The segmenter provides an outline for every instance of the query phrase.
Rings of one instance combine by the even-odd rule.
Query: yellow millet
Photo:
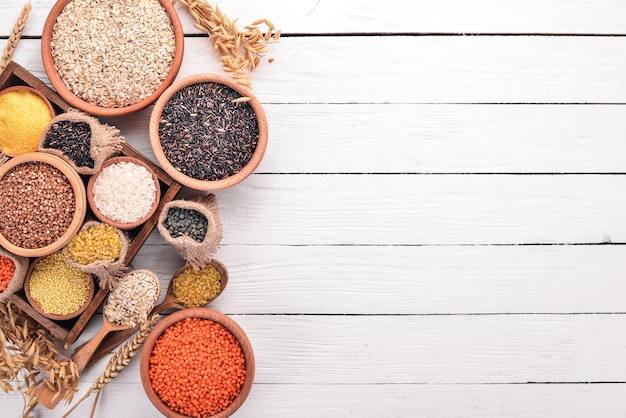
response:
[[[15,90],[6,93],[0,96],[0,147],[8,155],[14,156],[25,153],[37,151],[37,146],[39,139],[47,126],[51,121],[53,116],[47,103],[40,97],[31,91],[19,90]]]
[[[122,246],[122,242],[116,228],[105,224],[97,224],[75,235],[63,250],[63,255],[81,265],[87,265],[99,260],[115,260],[119,257]]]
[[[90,284],[88,275],[73,267],[66,261],[61,254],[55,253],[39,261],[34,268],[29,278],[30,296],[45,313],[56,315],[69,315],[83,306],[89,296]]]
[[[221,274],[213,265],[208,264],[200,268],[187,268],[173,279],[173,292],[176,302],[177,302],[188,308],[194,308],[204,306],[220,292]]]

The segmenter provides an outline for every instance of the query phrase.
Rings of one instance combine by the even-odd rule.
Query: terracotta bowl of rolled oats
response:
[[[59,0],[52,8],[45,23],[42,35],[42,57],[45,71],[53,87],[71,106],[90,114],[107,117],[131,114],[151,105],[173,82],[182,64],[184,44],[183,29],[177,13],[170,0],[112,0],[105,2],[94,0]]]

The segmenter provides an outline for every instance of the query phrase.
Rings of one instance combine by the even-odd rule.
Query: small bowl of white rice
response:
[[[141,160],[131,157],[121,156],[108,159],[96,173],[90,177],[87,188],[87,196],[90,208],[96,217],[102,222],[123,230],[131,230],[145,223],[155,212],[159,203],[160,195],[160,187],[158,179],[153,170]]]

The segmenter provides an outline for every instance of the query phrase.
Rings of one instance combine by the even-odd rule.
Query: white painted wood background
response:
[[[268,1],[234,0],[218,3],[224,12],[244,24],[265,16],[283,30],[283,39],[270,47],[273,64],[264,63],[253,75],[254,87],[268,114],[270,138],[266,155],[258,169],[245,183],[217,193],[226,236],[216,257],[226,264],[232,276],[226,292],[211,306],[232,316],[247,331],[257,355],[255,387],[236,417],[306,418],[381,417],[625,417],[626,413],[626,3],[622,0],[396,0],[382,2],[347,0]],[[159,417],[142,390],[136,360],[104,390],[96,412],[97,417]],[[14,59],[46,82],[39,51],[41,29],[54,0],[37,0]],[[220,70],[209,41],[195,31],[186,10],[177,6],[188,34],[181,76]],[[155,270],[165,283],[183,262],[158,234],[153,234],[132,265]],[[120,127],[128,142],[151,157],[146,133],[150,109],[131,116],[106,121]],[[24,2],[4,0],[0,21],[0,35],[4,42]],[[22,408],[21,397],[1,395],[2,416],[18,417]],[[85,372],[81,386],[84,391],[104,368],[104,360]],[[37,408],[39,417],[59,417],[69,408],[61,405],[53,411]],[[88,400],[72,416],[87,417],[91,404]],[[100,319],[96,317],[80,343],[96,332]]]

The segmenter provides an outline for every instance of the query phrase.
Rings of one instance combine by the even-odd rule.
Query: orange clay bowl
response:
[[[59,15],[71,0],[58,0],[52,8],[45,22],[42,34],[41,45],[41,50],[44,69],[52,85],[57,92],[71,106],[93,115],[108,117],[128,115],[143,109],[152,104],[174,81],[182,64],[184,45],[184,32],[176,10],[170,0],[159,0],[170,18],[175,36],[175,49],[174,56],[169,73],[161,84],[151,95],[140,101],[128,106],[115,108],[101,107],[90,103],[76,96],[66,85],[57,72],[51,50],[51,44],[53,29]],[[143,53],[143,51],[136,52]]]
[[[86,309],[93,298],[94,294],[94,279],[92,274],[87,274],[89,278],[89,293],[85,302],[78,310],[66,315],[59,315],[47,313],[43,310],[31,296],[30,291],[30,276],[36,265],[38,263],[46,257],[37,257],[30,265],[27,271],[24,283],[24,291],[28,301],[35,311],[47,318],[58,321],[68,320],[74,318],[82,313]]]
[[[46,96],[41,92],[31,87],[25,86],[13,86],[7,88],[0,91],[0,96],[13,91],[27,91],[34,94],[42,100],[47,106],[50,113],[50,121],[55,117],[55,113],[54,109],[52,105]],[[5,155],[12,157],[13,155],[5,152]],[[24,115],[25,117],[28,115]]]
[[[166,90],[154,105],[149,122],[149,135],[151,147],[159,165],[173,178],[178,182],[192,189],[204,191],[211,191],[225,189],[239,183],[249,176],[257,167],[264,155],[268,140],[268,127],[266,115],[259,101],[250,89],[237,83],[231,78],[216,74],[205,73],[186,77],[176,82]],[[231,176],[218,180],[200,180],[186,175],[174,167],[165,155],[159,134],[159,126],[162,113],[168,102],[176,92],[192,84],[211,82],[224,85],[234,90],[243,96],[251,98],[248,102],[255,113],[259,129],[257,146],[249,162],[239,171]]]
[[[131,230],[146,222],[155,212],[159,203],[160,197],[160,184],[156,175],[152,169],[141,160],[131,157],[120,156],[111,158],[105,161],[97,172],[89,178],[87,189],[87,197],[89,204],[89,206],[96,217],[101,221],[107,224],[122,230]],[[93,190],[95,181],[104,169],[109,166],[121,162],[130,162],[143,167],[146,168],[151,175],[156,187],[155,198],[151,208],[147,214],[143,218],[131,223],[121,223],[112,220],[103,215],[95,204]],[[124,187],[124,185],[120,185],[120,187]]]
[[[33,249],[19,247],[8,240],[0,233],[0,245],[11,253],[25,257],[38,257],[48,255],[60,249],[70,241],[83,224],[87,210],[86,193],[84,184],[81,178],[71,166],[59,157],[42,152],[35,152],[16,156],[0,167],[0,179],[13,168],[19,165],[29,162],[43,162],[59,170],[68,180],[73,190],[75,199],[75,210],[70,225],[63,235],[56,241],[46,246]]]
[[[164,403],[160,399],[151,386],[149,375],[149,360],[156,341],[163,332],[170,326],[186,318],[200,318],[212,320],[222,325],[231,332],[238,341],[244,353],[246,366],[246,379],[239,394],[229,406],[221,412],[210,417],[213,418],[225,418],[230,416],[238,410],[247,397],[253,384],[255,369],[255,360],[251,344],[242,328],[233,320],[220,312],[206,308],[194,308],[181,310],[169,315],[156,325],[145,341],[140,358],[140,371],[142,383],[147,396],[156,408],[165,416],[169,418],[186,418],[188,417],[173,411]]]

